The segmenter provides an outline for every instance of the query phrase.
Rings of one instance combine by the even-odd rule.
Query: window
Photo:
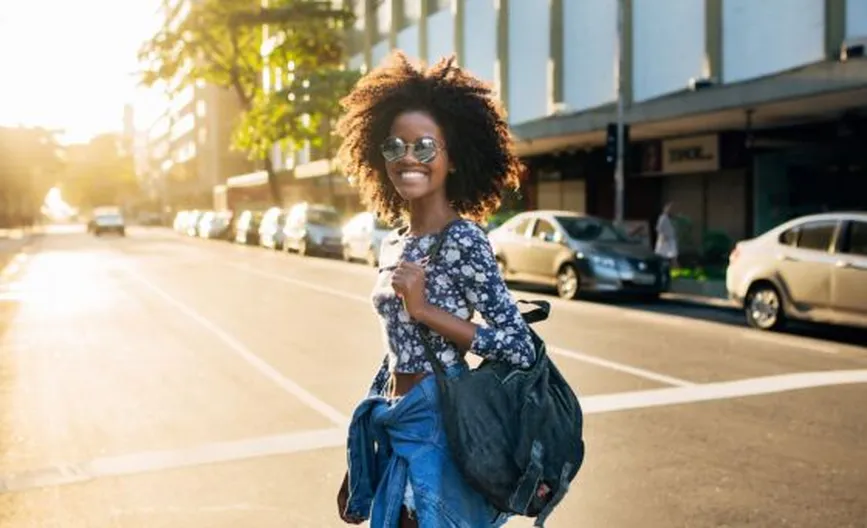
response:
[[[539,219],[535,225],[533,233],[533,237],[540,240],[549,242],[555,240],[556,230],[549,222],[545,220]]]
[[[852,255],[867,256],[867,222],[852,221],[849,225],[844,252]]]
[[[574,216],[558,216],[557,220],[569,235],[572,239],[583,241],[633,242],[630,238],[612,223],[604,220],[587,217]]]
[[[520,236],[525,235],[528,227],[531,222],[531,218],[525,218],[523,219],[514,221],[508,226],[508,230]]]
[[[803,249],[821,251],[828,251],[837,225],[837,222],[816,222],[803,225],[799,228],[800,234],[798,241],[797,246]]]
[[[797,242],[799,233],[798,228],[794,228],[787,230],[780,235],[778,240],[782,245],[791,246],[795,246]]]

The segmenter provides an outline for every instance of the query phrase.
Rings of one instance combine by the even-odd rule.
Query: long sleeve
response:
[[[529,330],[500,273],[490,244],[484,232],[474,224],[464,223],[455,230],[454,243],[444,244],[443,256],[447,264],[456,268],[456,278],[468,301],[481,315],[487,325],[478,326],[469,350],[482,357],[510,363],[528,369],[535,361],[535,349]]]

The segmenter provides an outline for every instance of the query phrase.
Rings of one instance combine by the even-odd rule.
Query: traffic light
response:
[[[617,132],[617,123],[609,123],[607,126],[606,142],[605,149],[607,163],[612,165],[616,164],[618,151]],[[623,138],[624,158],[628,149],[629,139],[629,130],[630,128],[628,124],[623,124]]]

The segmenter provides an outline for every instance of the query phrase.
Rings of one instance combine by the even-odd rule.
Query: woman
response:
[[[504,115],[488,87],[455,65],[453,59],[445,59],[426,71],[412,66],[404,55],[397,51],[390,62],[366,75],[343,101],[346,112],[337,127],[344,139],[339,154],[345,172],[356,176],[363,199],[386,221],[404,221],[405,226],[390,233],[382,245],[379,274],[372,297],[386,337],[386,353],[367,397],[355,411],[349,433],[348,450],[349,469],[337,499],[342,520],[357,524],[370,517],[372,527],[421,526],[487,527],[500,525],[506,520],[462,479],[450,456],[439,415],[438,393],[431,364],[425,360],[423,333],[451,376],[468,369],[464,356],[469,351],[483,357],[529,367],[536,359],[530,332],[501,278],[486,234],[472,221],[482,221],[500,205],[502,191],[508,186],[516,186],[521,166],[513,152]],[[428,251],[441,233],[446,236],[436,259],[427,263]],[[481,327],[469,321],[477,310],[487,323]]]

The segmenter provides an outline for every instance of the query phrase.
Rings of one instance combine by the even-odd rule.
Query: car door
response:
[[[528,247],[527,261],[529,266],[528,272],[541,281],[552,281],[556,277],[554,268],[558,255],[563,249],[562,234],[552,222],[544,218],[538,218],[533,228]]]
[[[853,220],[846,223],[841,236],[832,272],[831,292],[832,308],[839,321],[852,324],[867,326],[867,221]]]
[[[494,250],[505,259],[508,274],[514,274],[516,278],[528,273],[529,267],[528,259],[529,231],[534,220],[532,216],[526,215],[508,222],[498,229],[495,237]]]
[[[836,257],[832,252],[835,242],[840,221],[835,219],[809,221],[798,226],[796,239],[792,246],[778,245],[777,268],[780,277],[787,290],[788,296],[796,311],[804,315],[811,313],[817,318],[825,319],[831,306],[831,282],[832,270]]]

